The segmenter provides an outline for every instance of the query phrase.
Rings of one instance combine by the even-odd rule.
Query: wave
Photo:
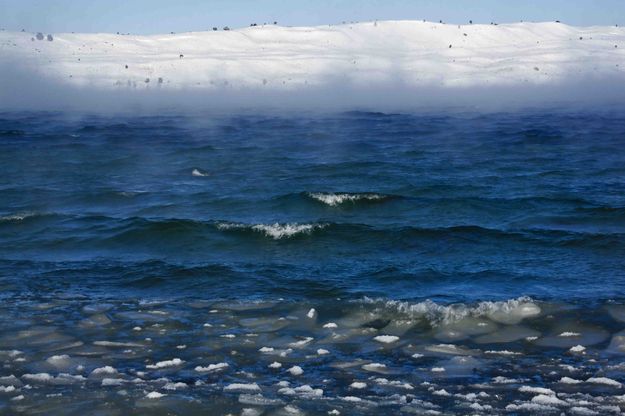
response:
[[[199,177],[205,177],[209,176],[209,174],[199,169],[195,168],[191,171],[192,176]]]
[[[411,318],[423,318],[427,320],[433,325],[445,325],[457,322],[467,318],[485,317],[497,322],[507,324],[515,324],[525,319],[539,316],[542,312],[540,305],[530,297],[521,297],[502,301],[484,301],[472,306],[464,303],[445,305],[429,300],[415,303],[394,300],[365,298],[362,302],[376,307],[391,313],[405,315]]]
[[[391,198],[389,196],[373,193],[306,193],[309,197],[330,206],[337,206],[348,202],[353,203],[360,201],[380,201]]]
[[[316,223],[312,224],[281,223],[267,224],[256,224],[252,225],[239,223],[231,223],[223,222],[216,225],[219,230],[250,230],[261,233],[276,240],[284,238],[289,238],[297,235],[306,234],[311,234],[314,230],[326,228],[329,224],[320,224]]]
[[[34,217],[41,215],[34,212],[20,212],[22,213],[8,214],[10,215],[0,216],[0,223],[5,222],[19,222],[29,218]]]

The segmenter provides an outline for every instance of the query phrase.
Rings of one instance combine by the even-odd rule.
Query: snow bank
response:
[[[275,94],[285,100],[295,92],[319,93],[315,98],[333,102],[346,91],[372,94],[352,97],[354,101],[383,100],[379,93],[386,90],[395,102],[400,91],[405,101],[423,103],[424,95],[440,95],[440,91],[462,91],[468,88],[489,89],[496,87],[531,89],[531,94],[543,91],[545,86],[576,85],[572,80],[613,80],[625,76],[625,29],[617,27],[574,27],[558,23],[521,23],[501,25],[459,25],[414,21],[385,21],[332,26],[304,27],[257,26],[236,30],[145,36],[105,34],[54,34],[54,41],[38,41],[32,33],[0,32],[0,60],[3,64],[0,94],[20,103],[16,79],[24,85],[52,81],[60,98],[62,92],[92,90],[118,93],[111,97],[133,97],[135,93],[149,91],[155,94],[186,92],[179,99],[189,99],[189,92],[214,93],[213,98],[223,103],[227,95],[248,101],[258,94]],[[41,88],[32,86],[33,95]],[[614,88],[605,88],[606,92],[614,92]]]

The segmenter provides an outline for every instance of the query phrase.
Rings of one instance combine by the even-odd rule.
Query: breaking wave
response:
[[[503,301],[484,301],[474,305],[470,305],[461,303],[448,305],[441,304],[428,300],[416,303],[394,300],[364,298],[363,302],[391,312],[406,315],[412,318],[425,318],[433,325],[454,323],[470,317],[484,317],[500,323],[515,324],[526,318],[539,316],[543,310],[531,297],[520,297]]]
[[[284,238],[289,238],[298,235],[309,234],[316,230],[325,228],[328,224],[306,224],[286,223],[282,224],[278,223],[270,224],[255,224],[253,225],[237,223],[218,223],[216,227],[220,230],[250,230],[261,233],[276,240]]]
[[[338,206],[347,203],[355,203],[359,201],[381,201],[389,198],[388,196],[374,193],[308,193],[307,195],[311,198],[330,206]]]

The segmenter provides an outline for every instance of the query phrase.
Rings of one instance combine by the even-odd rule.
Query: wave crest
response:
[[[486,317],[493,321],[505,324],[516,324],[527,318],[539,316],[542,311],[539,305],[530,297],[521,297],[504,301],[485,301],[473,306],[464,304],[441,305],[431,300],[415,303],[402,301],[365,298],[365,303],[372,304],[378,304],[384,309],[390,309],[394,312],[407,315],[411,317],[424,317],[433,325],[444,325],[460,321],[470,317]]]
[[[292,223],[256,224],[253,225],[237,223],[218,223],[216,227],[220,230],[247,229],[261,233],[276,240],[284,238],[289,238],[298,235],[305,234],[309,234],[315,230],[325,228],[328,224],[302,224]]]
[[[20,213],[12,214],[4,216],[0,216],[0,222],[18,222],[31,217],[37,216],[38,214],[34,212],[24,212]]]
[[[308,193],[308,196],[318,201],[330,206],[337,206],[347,202],[355,203],[355,202],[364,200],[369,201],[379,201],[388,198],[384,195],[372,193],[359,193],[361,194],[353,193]]]

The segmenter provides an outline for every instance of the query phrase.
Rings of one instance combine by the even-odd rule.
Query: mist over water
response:
[[[356,110],[411,113],[465,111],[493,112],[526,110],[531,108],[550,110],[561,107],[577,110],[592,109],[607,109],[625,104],[625,77],[617,75],[571,75],[560,81],[513,83],[508,84],[497,82],[475,86],[448,86],[429,83],[415,85],[404,80],[402,73],[389,77],[392,81],[355,82],[345,77],[327,74],[321,84],[306,86],[271,86],[255,88],[234,85],[180,89],[156,85],[144,85],[134,88],[124,86],[98,87],[86,85],[78,86],[51,77],[35,69],[15,63],[0,63],[0,111],[60,111],[99,114],[195,114],[206,111],[219,115],[234,113],[270,114],[278,112],[311,111],[318,113],[330,113]]]

